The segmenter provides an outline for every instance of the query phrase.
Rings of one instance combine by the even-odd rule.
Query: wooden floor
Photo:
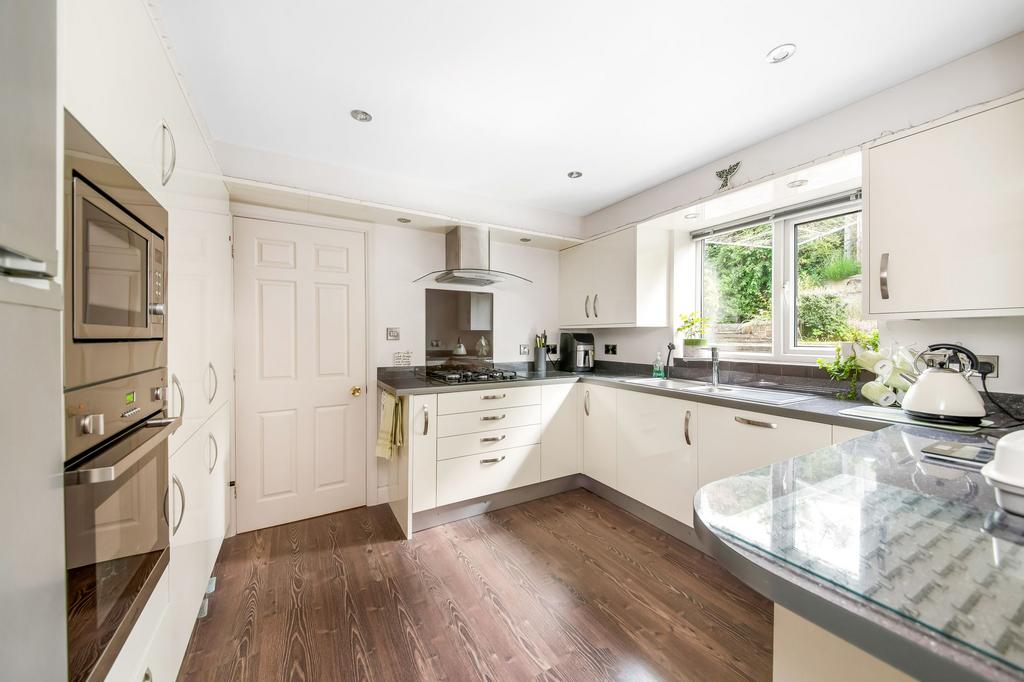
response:
[[[362,508],[237,536],[225,542],[215,570],[218,580],[207,617],[197,623],[179,678],[186,680],[633,680],[769,680],[772,660],[772,604],[741,584],[709,558],[585,490],[576,490],[416,533],[412,541],[404,541],[387,507]]]

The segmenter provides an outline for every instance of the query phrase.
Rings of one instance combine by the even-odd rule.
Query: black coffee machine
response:
[[[559,344],[559,369],[563,371],[576,372],[594,372],[595,354],[595,346],[594,335],[590,333],[561,332]]]

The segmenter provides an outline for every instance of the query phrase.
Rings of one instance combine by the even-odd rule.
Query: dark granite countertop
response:
[[[573,373],[550,370],[543,374],[531,371],[519,371],[520,379],[513,381],[501,381],[459,384],[448,384],[428,378],[422,374],[422,368],[382,368],[378,370],[377,385],[383,390],[398,396],[444,393],[486,389],[496,387],[509,387],[564,383],[573,383],[579,381],[579,376]]]
[[[699,490],[694,501],[696,531],[711,552],[730,570],[767,597],[919,679],[1022,679],[1024,675],[1024,519],[998,511],[991,488],[978,473],[923,461],[920,448],[939,440],[991,445],[1003,431],[989,429],[982,435],[968,435],[899,424],[819,451],[708,484]]]

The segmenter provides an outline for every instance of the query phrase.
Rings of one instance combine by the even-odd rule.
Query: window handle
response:
[[[881,253],[879,273],[879,283],[881,298],[884,300],[888,300],[890,296],[889,293],[889,281],[889,252]]]

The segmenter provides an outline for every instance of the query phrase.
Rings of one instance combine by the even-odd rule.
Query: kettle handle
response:
[[[966,374],[972,370],[977,371],[980,365],[980,362],[976,354],[970,350],[960,345],[949,343],[938,343],[930,345],[923,351],[914,358],[915,371],[917,368],[917,361],[924,353],[939,350],[949,350],[955,353],[964,355],[970,363],[970,367],[966,370],[961,367],[961,373]]]

